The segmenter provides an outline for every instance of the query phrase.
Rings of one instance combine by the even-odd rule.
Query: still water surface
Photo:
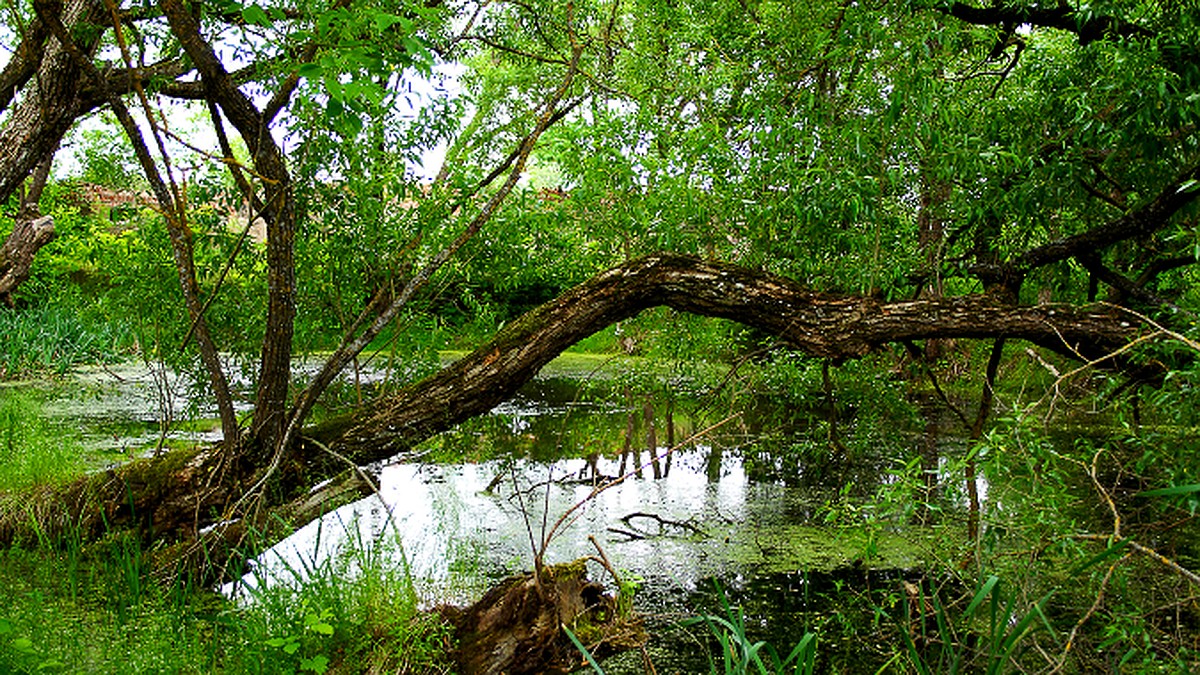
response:
[[[896,589],[902,578],[920,573],[923,532],[907,526],[879,533],[870,543],[862,534],[824,526],[825,507],[851,481],[866,496],[874,483],[888,480],[887,460],[876,455],[819,467],[789,454],[789,436],[810,432],[791,410],[773,411],[762,401],[716,431],[686,443],[681,439],[731,412],[708,410],[706,419],[686,411],[713,406],[680,398],[669,403],[674,414],[667,423],[665,402],[614,388],[584,395],[577,377],[540,377],[490,415],[439,439],[442,457],[488,449],[472,462],[397,461],[377,468],[378,494],[339,508],[261,554],[246,577],[222,590],[233,597],[252,598],[255,589],[277,583],[298,583],[319,570],[353,575],[355,562],[376,555],[408,570],[418,591],[430,604],[471,602],[500,577],[532,568],[533,551],[543,548],[549,564],[598,554],[597,545],[626,579],[638,582],[636,608],[650,616],[655,664],[685,672],[706,669],[698,636],[678,633],[676,618],[720,610],[718,590],[753,614],[752,630],[786,650],[809,628],[818,628],[841,609],[831,605],[846,587]],[[50,411],[86,429],[94,443],[137,448],[152,444],[166,415],[178,419],[189,406],[187,380],[142,369],[88,375],[78,392],[51,405]],[[643,672],[639,660],[630,655],[605,664],[608,673]],[[210,432],[201,429],[174,433],[177,441],[205,442]],[[842,661],[852,663],[855,645],[841,645]],[[620,475],[628,478],[601,492],[596,487]],[[669,453],[666,438],[673,438],[679,447]],[[916,443],[896,430],[901,443]],[[679,639],[696,643],[684,649]]]

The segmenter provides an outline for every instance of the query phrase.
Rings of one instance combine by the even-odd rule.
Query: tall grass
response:
[[[420,611],[412,585],[402,565],[398,567],[384,548],[372,553],[350,553],[333,563],[304,571],[304,584],[279,583],[257,593],[251,602],[235,603],[207,588],[199,588],[185,578],[160,579],[152,558],[130,533],[115,532],[97,543],[82,544],[78,537],[0,551],[0,673],[87,673],[101,675],[165,673],[226,673],[268,675],[320,673],[447,673],[449,630],[436,615]]]
[[[335,667],[338,672],[447,673],[451,629],[438,615],[422,611],[399,541],[394,539],[372,542],[364,541],[356,523],[347,524],[351,543],[338,554],[317,564],[299,563],[276,570],[274,579],[257,578],[248,594],[250,602],[239,610],[244,623],[246,649],[227,664],[239,672],[322,672]],[[258,662],[268,659],[276,670],[258,670]]]
[[[921,675],[955,675],[968,672],[995,675],[1011,672],[1027,672],[1020,664],[1019,659],[1026,637],[1042,627],[1058,649],[1060,639],[1043,610],[1049,597],[1044,597],[1022,613],[1016,596],[1005,593],[999,578],[993,575],[979,585],[965,609],[959,615],[943,604],[939,594],[934,592],[927,598],[922,594],[916,598],[918,615],[900,626],[905,652],[915,672]]]
[[[0,387],[0,490],[9,491],[66,480],[80,474],[84,469],[84,453],[77,436],[70,431],[59,428],[40,414],[41,405],[35,395]]]
[[[745,616],[741,607],[732,605],[719,585],[717,589],[721,602],[722,614],[705,614],[682,621],[683,628],[704,625],[716,643],[719,658],[709,654],[710,675],[810,675],[816,671],[817,635],[808,631],[784,658],[773,645],[765,641],[755,641],[748,636]],[[599,675],[606,673],[574,633],[564,625],[563,629],[573,644],[581,653],[586,663]]]
[[[15,309],[0,306],[0,380],[40,373],[62,374],[75,366],[113,361],[131,353],[136,342],[133,332],[127,325],[106,320],[83,311],[68,300],[29,308]]]

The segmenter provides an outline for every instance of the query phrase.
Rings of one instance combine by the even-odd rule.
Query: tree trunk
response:
[[[263,183],[262,216],[267,225],[266,257],[268,272],[268,306],[251,435],[264,447],[278,451],[277,445],[282,441],[287,417],[287,394],[290,383],[290,367],[294,326],[296,282],[294,264],[294,240],[296,225],[296,211],[291,181],[282,149],[275,140],[269,127],[270,117],[259,110],[248,96],[241,91],[212,46],[202,37],[200,22],[180,0],[161,0],[159,4],[175,35],[199,72],[208,100],[218,105],[245,142]]]
[[[655,306],[737,321],[772,333],[782,344],[810,355],[838,361],[860,357],[886,343],[942,337],[1024,339],[1073,357],[1092,358],[1115,350],[1137,335],[1141,328],[1109,306],[1077,307],[1066,305],[1012,306],[985,295],[886,303],[874,298],[811,292],[788,278],[690,257],[663,254],[642,258],[609,270],[513,322],[488,343],[456,363],[349,418],[310,431],[307,440],[280,457],[259,501],[242,499],[267,476],[275,458],[233,444],[139,462],[87,478],[70,487],[28,499],[10,495],[0,501],[0,541],[12,540],[36,513],[43,533],[66,527],[99,533],[103,526],[138,525],[151,540],[182,541],[191,552],[203,552],[193,544],[212,524],[227,523],[206,534],[207,556],[217,559],[213,551],[235,545],[248,527],[266,527],[275,521],[295,522],[318,511],[321,502],[308,494],[308,486],[348,471],[348,462],[359,466],[389,458],[506,400],[564,349],[611,324]],[[288,517],[276,520],[265,506],[284,510]],[[352,476],[334,483],[354,489]]]
[[[442,608],[442,614],[454,625],[458,642],[454,657],[458,670],[465,675],[525,675],[573,672],[586,665],[581,654],[569,641],[561,627],[570,626],[596,659],[643,644],[646,636],[640,624],[622,615],[617,600],[607,593],[604,585],[588,580],[585,558],[574,562],[544,567],[539,573],[531,572],[510,577],[495,586],[473,605],[464,609]]]
[[[80,85],[85,79],[83,71],[70,54],[57,40],[50,40],[43,50],[39,48],[44,29],[41,21],[35,21],[30,28],[30,34],[21,44],[29,53],[18,52],[18,56],[25,59],[41,58],[34,78],[20,79],[28,65],[12,75],[14,84],[29,80],[0,133],[0,201],[7,200],[43,159],[53,152],[67,131],[79,116],[95,108],[97,100],[86,93]],[[61,11],[61,22],[69,28],[90,24],[98,27],[103,21],[104,4],[98,0],[69,0],[68,4],[55,8],[51,2],[39,7],[37,11]],[[89,55],[98,43],[102,31],[97,29],[76,30],[76,41],[80,49]]]
[[[655,306],[666,306],[684,312],[732,320],[767,332],[792,349],[836,362],[862,357],[884,344],[934,338],[991,338],[1004,336],[1027,340],[1073,358],[1093,358],[1111,352],[1132,338],[1138,329],[1109,306],[1077,307],[1066,305],[1019,306],[1003,304],[989,294],[885,303],[875,298],[814,292],[787,278],[685,256],[662,254],[642,258],[605,272],[508,325],[490,343],[424,381],[409,386],[350,419],[331,425],[320,434],[338,451],[360,465],[390,457],[462,421],[485,412],[506,399],[567,347],[618,321]],[[310,453],[310,462],[324,461]]]
[[[29,220],[18,220],[11,234],[0,248],[0,300],[12,307],[11,295],[18,285],[28,278],[35,254],[42,247],[54,239],[55,233],[53,218],[47,216]]]

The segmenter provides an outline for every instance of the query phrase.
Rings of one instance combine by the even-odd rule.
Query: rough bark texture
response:
[[[839,361],[861,357],[886,343],[938,338],[982,338],[1007,337],[1026,340],[1071,357],[1095,357],[1119,347],[1135,335],[1137,329],[1108,306],[1080,307],[1065,305],[1014,306],[986,295],[926,299],[888,304],[873,298],[813,292],[788,279],[727,264],[703,261],[696,258],[664,254],[642,258],[605,272],[509,325],[490,343],[424,381],[405,388],[324,437],[351,460],[362,464],[396,455],[420,441],[491,408],[506,399],[567,347],[611,324],[655,306],[666,306],[684,312],[732,320],[769,332],[785,346],[810,355]]]
[[[39,249],[54,239],[56,233],[52,217],[47,216],[30,220],[17,220],[12,232],[0,248],[0,302],[12,305],[11,294],[18,285],[28,278],[34,257]]]
[[[42,160],[54,151],[66,132],[79,116],[95,108],[97,101],[83,92],[80,83],[85,79],[82,71],[69,52],[55,39],[45,44],[45,28],[40,20],[33,23],[17,55],[22,64],[14,69],[4,85],[25,83],[20,99],[12,109],[0,133],[0,200],[8,199]],[[98,0],[71,0],[64,5],[51,2],[40,2],[36,11],[54,13],[66,27],[78,27],[76,42],[85,53],[92,53],[102,31],[82,29],[87,24],[99,25],[103,16],[103,3]],[[29,77],[30,66],[37,62],[36,77]],[[12,97],[10,92],[0,99]]]
[[[268,270],[268,306],[252,433],[265,446],[272,449],[282,438],[285,429],[292,341],[294,327],[296,282],[294,259],[294,238],[297,218],[291,180],[281,148],[276,142],[269,127],[269,117],[258,110],[249,97],[238,89],[237,82],[225,68],[212,46],[202,37],[200,23],[180,0],[162,0],[159,5],[172,30],[200,74],[207,99],[217,104],[247,144],[256,170],[263,177],[264,207],[261,214],[267,225],[266,257]]]
[[[453,656],[459,672],[465,675],[524,675],[569,673],[587,664],[560,627],[568,625],[596,658],[642,644],[646,637],[640,625],[621,616],[615,600],[602,585],[588,580],[585,559],[543,568],[540,579],[532,572],[510,577],[492,588],[476,603],[465,609],[443,608],[442,613],[455,626],[458,646]]]

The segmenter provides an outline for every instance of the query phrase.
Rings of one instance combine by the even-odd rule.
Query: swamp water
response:
[[[413,458],[377,467],[379,494],[339,508],[260,555],[246,576],[222,590],[232,597],[248,597],[262,585],[301,583],[312,574],[352,574],[361,561],[402,566],[411,576],[419,596],[433,603],[469,604],[498,579],[533,567],[533,551],[543,549],[547,564],[603,554],[635,591],[634,608],[648,618],[651,658],[658,672],[708,672],[705,646],[712,638],[704,627],[678,628],[679,619],[706,613],[722,614],[722,596],[745,609],[750,637],[770,640],[784,656],[807,630],[817,630],[822,661],[838,663],[840,672],[875,672],[890,650],[873,651],[843,628],[846,622],[869,622],[877,597],[898,593],[903,579],[920,576],[922,531],[913,527],[867,535],[823,526],[826,504],[838,499],[847,483],[865,496],[889,476],[884,450],[864,458],[813,463],[795,450],[792,438],[815,436],[810,416],[756,402],[720,406],[681,395],[668,402],[609,383],[596,387],[553,367],[496,410],[432,441]],[[163,414],[178,415],[186,406],[187,382],[135,368],[86,374],[72,394],[48,405],[46,413],[83,432],[88,445],[135,449],[155,446]],[[627,653],[604,662],[609,675],[644,672],[641,654]],[[211,432],[204,424],[173,434],[173,442],[205,442]],[[597,493],[596,487],[620,475],[626,480]],[[596,565],[590,575],[612,583],[606,572]],[[859,598],[856,607],[846,607],[846,598]]]

